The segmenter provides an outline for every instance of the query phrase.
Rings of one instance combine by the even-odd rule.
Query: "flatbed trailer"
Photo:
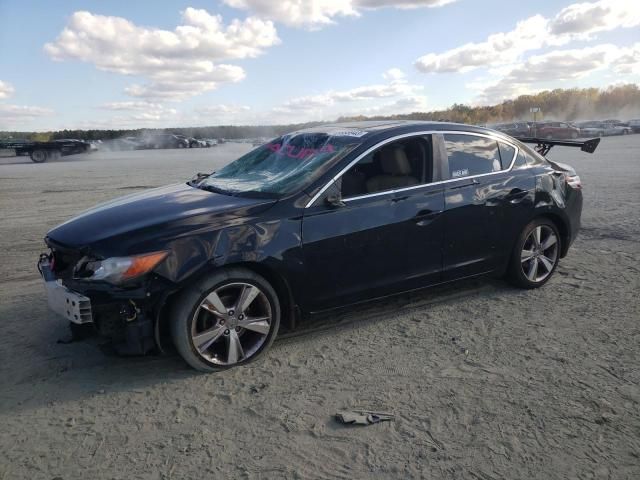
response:
[[[56,140],[47,142],[27,141],[8,141],[0,142],[0,149],[11,149],[15,151],[16,156],[28,155],[34,163],[41,163],[45,162],[49,159],[55,159],[64,156],[82,153],[89,152],[91,148],[91,144],[80,140],[70,139],[68,140]]]

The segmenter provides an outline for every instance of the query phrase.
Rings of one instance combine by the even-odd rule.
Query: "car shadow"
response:
[[[5,364],[1,371],[0,390],[0,414],[34,409],[64,402],[80,400],[109,392],[144,391],[160,383],[166,384],[178,380],[204,375],[187,366],[172,348],[163,354],[143,357],[120,357],[103,354],[104,341],[95,337],[65,345],[51,344],[66,333],[66,327],[62,326],[52,333],[48,322],[43,322],[44,326],[33,330],[30,341],[37,345],[48,344],[46,350],[36,350],[36,359],[25,362]],[[429,288],[339,309],[307,318],[294,331],[284,331],[272,347],[272,353],[277,359],[278,351],[319,336],[338,336],[357,325],[363,325],[387,321],[389,317],[417,312],[438,304],[454,304],[472,296],[495,297],[513,294],[520,292],[499,280],[485,279],[461,281],[451,285]],[[211,375],[213,383],[235,375],[238,369],[232,369]],[[3,316],[19,318],[21,307],[18,303],[4,310]],[[45,305],[34,313],[39,316],[47,316]],[[14,355],[25,355],[16,351]]]

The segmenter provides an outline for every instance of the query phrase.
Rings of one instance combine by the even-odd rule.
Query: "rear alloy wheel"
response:
[[[195,288],[185,292],[177,302],[173,309],[172,335],[178,351],[191,366],[200,371],[217,371],[252,361],[268,348],[274,340],[279,326],[280,314],[279,302],[276,293],[266,280],[251,271],[242,269],[231,269],[221,271],[202,281]]]
[[[537,219],[530,223],[523,231],[513,252],[509,269],[509,276],[513,284],[523,288],[536,288],[541,286],[549,280],[558,263],[560,250],[560,239],[557,229],[553,223],[545,219]]]

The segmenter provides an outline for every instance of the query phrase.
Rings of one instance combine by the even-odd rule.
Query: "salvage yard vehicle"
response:
[[[150,134],[152,135],[147,135],[141,138],[140,142],[137,148],[140,149],[157,149],[180,148],[189,148],[190,146],[189,140],[186,137],[172,134]]]
[[[626,125],[618,121],[612,120],[610,121],[592,121],[582,122],[576,125],[580,128],[581,136],[585,137],[592,136],[604,136],[625,135],[633,133],[633,129],[628,125]]]
[[[592,154],[600,140],[560,141],[532,138],[517,139],[486,128],[451,123],[382,121],[327,125],[301,130],[273,139],[213,173],[198,174],[193,180],[117,199],[83,213],[48,232],[44,241],[50,250],[40,256],[38,267],[45,281],[50,307],[74,325],[91,324],[101,334],[111,338],[118,353],[143,354],[162,347],[169,336],[186,362],[200,371],[215,371],[250,362],[269,349],[281,325],[293,328],[306,315],[394,294],[482,275],[505,276],[516,286],[532,290],[547,283],[579,232],[582,204],[581,181],[573,168],[543,157],[553,145],[572,146]]]
[[[34,163],[43,163],[50,159],[56,159],[62,156],[66,156],[91,151],[91,143],[75,139],[61,139],[45,142],[21,140],[0,142],[0,149],[9,149],[15,151],[16,156],[29,155],[31,159]]]
[[[504,133],[515,137],[522,136],[529,136],[531,133],[531,128],[529,124],[525,122],[514,122],[512,123],[507,123],[494,125],[492,128],[499,131]]]
[[[581,136],[580,129],[574,125],[566,122],[537,122],[532,130],[534,135],[541,138],[552,139],[575,139]]]

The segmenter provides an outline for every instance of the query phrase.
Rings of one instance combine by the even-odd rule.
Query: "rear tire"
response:
[[[179,353],[190,366],[202,372],[215,372],[251,362],[258,358],[271,346],[277,335],[281,315],[280,302],[274,289],[265,279],[250,270],[242,268],[231,268],[218,271],[202,279],[182,292],[171,308],[170,317],[172,339]]]
[[[42,163],[46,162],[49,156],[48,152],[47,151],[42,149],[37,149],[39,150],[34,150],[30,155],[31,160],[35,163]]]
[[[560,257],[561,245],[561,238],[555,224],[546,218],[538,218],[529,223],[523,230],[518,239],[511,255],[507,278],[515,286],[526,289],[538,288],[545,284],[552,276],[557,266]]]

